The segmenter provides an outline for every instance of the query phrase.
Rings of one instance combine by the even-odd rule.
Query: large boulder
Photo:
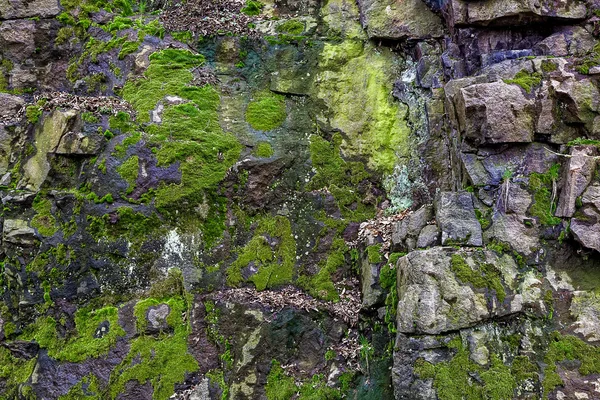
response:
[[[522,310],[522,299],[520,295],[507,295],[506,288],[512,285],[517,269],[514,261],[508,254],[501,257],[490,251],[478,250],[473,252],[448,248],[435,247],[431,249],[411,252],[397,261],[397,285],[399,301],[397,311],[397,328],[399,333],[438,334],[468,327],[492,317],[508,315]]]
[[[436,198],[435,204],[436,212],[436,221],[441,231],[441,241],[443,245],[452,244],[460,244],[468,246],[483,246],[481,226],[476,216],[471,193],[464,191],[462,192],[441,192]]]
[[[499,82],[476,84],[462,88],[456,96],[456,108],[459,126],[465,137],[469,138],[478,143],[498,143],[533,142],[535,119],[534,100],[526,98],[520,86]]]
[[[580,20],[586,18],[587,10],[585,4],[581,2],[568,1],[552,2],[533,0],[491,0],[483,1],[449,0],[447,6],[447,13],[450,25],[478,25],[483,26],[492,25],[496,26],[503,25],[509,26],[514,25],[524,25],[533,22],[546,20],[552,18],[566,20]]]
[[[574,218],[571,219],[570,229],[575,239],[585,247],[595,250],[600,252],[600,214],[597,209],[591,206],[587,206],[578,211]]]
[[[368,34],[372,38],[395,39],[420,39],[432,37],[441,37],[443,33],[443,25],[441,20],[436,14],[432,12],[422,0],[359,0],[359,4],[361,12],[361,20]]]

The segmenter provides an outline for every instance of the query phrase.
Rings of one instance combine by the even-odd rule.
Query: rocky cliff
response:
[[[0,398],[11,399],[494,399],[600,399],[600,175],[596,167],[600,152],[600,3],[596,0],[172,0],[0,0],[0,197],[3,203],[0,275]]]

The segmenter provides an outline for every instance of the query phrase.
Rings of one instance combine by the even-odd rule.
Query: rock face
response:
[[[451,0],[447,2],[453,25],[520,25],[551,18],[579,20],[586,17],[587,11],[585,4],[581,3],[563,2],[556,3],[548,2],[542,2],[531,0],[522,1],[516,0],[493,0],[472,2],[465,0]]]
[[[457,109],[459,125],[465,136],[477,142],[487,143],[531,142],[533,138],[534,128],[533,101],[526,98],[518,86],[506,84],[502,82],[492,82],[494,83],[477,84],[461,89],[458,96]]]
[[[361,20],[370,37],[384,39],[422,39],[442,36],[443,28],[440,18],[429,9],[423,0],[409,0],[405,1],[389,0],[360,0],[359,3],[361,14]]]
[[[57,0],[36,0],[32,1],[16,0],[3,0],[0,3],[0,20],[18,19],[22,19],[31,17],[48,18],[54,17],[60,13],[60,8]]]
[[[0,225],[0,399],[294,399],[600,399],[600,307],[596,293],[600,279],[600,175],[596,167],[600,137],[600,0],[452,0],[100,1],[0,0]]]
[[[463,244],[469,246],[480,246],[483,244],[481,226],[475,214],[472,195],[467,192],[444,192],[439,194],[436,200],[436,220],[441,232],[441,240],[442,244]]]
[[[416,333],[438,334],[472,326],[489,318],[520,312],[523,305],[521,299],[506,295],[504,278],[513,276],[516,272],[516,266],[510,257],[501,260],[492,252],[482,253],[482,259],[467,252],[453,252],[453,250],[437,247],[427,250],[413,252],[398,260],[397,268],[398,278],[398,296],[397,323],[398,331],[403,334]],[[467,275],[475,282],[483,281],[482,277],[486,277],[490,287],[478,287],[479,283],[471,284],[466,279]],[[493,265],[497,270],[485,270],[486,265]],[[486,300],[486,295],[491,296],[492,301]],[[512,283],[510,277],[507,286]],[[489,288],[494,287],[495,294]]]

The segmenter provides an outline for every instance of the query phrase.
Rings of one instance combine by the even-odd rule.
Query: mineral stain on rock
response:
[[[600,284],[600,176],[597,167],[600,126],[600,6],[596,0],[544,1],[490,0],[148,0],[0,0],[0,225],[0,399],[440,399],[600,399],[597,380],[600,369],[598,288]]]

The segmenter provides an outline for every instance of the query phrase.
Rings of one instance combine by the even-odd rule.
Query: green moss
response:
[[[501,273],[493,264],[483,263],[477,265],[477,271],[472,269],[466,262],[463,257],[458,254],[453,254],[451,258],[451,268],[457,278],[464,283],[470,283],[474,288],[486,289],[495,291],[497,297],[500,302],[503,302],[506,296],[506,292],[502,283]]]
[[[270,158],[274,153],[272,146],[267,142],[259,142],[255,149],[254,148],[253,154],[258,157],[265,158]]]
[[[31,105],[26,108],[26,117],[29,123],[36,124],[39,120],[43,112],[41,108],[37,106],[33,105]]]
[[[246,3],[245,7],[241,8],[241,12],[249,16],[255,16],[260,14],[262,9],[265,6],[261,2],[253,0],[247,0]]]
[[[31,222],[31,226],[36,229],[43,236],[49,237],[54,235],[59,229],[57,225],[51,209],[52,208],[52,204],[49,199],[45,199],[38,195],[34,200],[33,207],[37,214],[34,217]]]
[[[265,389],[266,395],[268,400],[290,400],[297,391],[297,388],[293,377],[286,375],[280,363],[275,360],[272,361],[271,369],[267,377],[267,383]]]
[[[163,223],[155,213],[149,216],[136,212],[131,207],[119,207],[116,213],[117,223],[110,223],[111,215],[106,215],[99,217],[88,216],[87,218],[89,225],[88,230],[93,237],[98,240],[108,237],[116,238],[122,237],[135,242],[139,242],[156,232],[164,228]]]
[[[560,165],[558,164],[554,164],[547,173],[542,174],[538,173],[532,173],[529,177],[529,186],[530,190],[533,194],[534,202],[530,208],[529,211],[532,216],[537,217],[540,223],[544,225],[551,226],[560,224],[562,219],[554,216],[555,206],[552,196],[552,186],[557,182]]]
[[[138,121],[143,123],[150,121],[150,111],[154,109],[159,101],[168,95],[178,94],[193,78],[189,69],[203,65],[205,60],[202,55],[198,55],[186,50],[174,49],[165,49],[150,55],[150,65],[144,74],[144,78],[132,81],[128,81],[123,88],[123,97],[132,104],[138,113]]]
[[[185,43],[189,43],[193,40],[193,35],[191,31],[184,31],[170,32],[171,36],[176,40]]]
[[[249,104],[246,111],[246,120],[250,125],[254,129],[262,131],[270,131],[282,125],[287,116],[285,100],[284,96],[268,92],[262,92],[255,95],[253,100]]]
[[[121,176],[129,185],[129,186],[126,192],[128,194],[132,193],[135,187],[139,172],[139,160],[138,156],[133,156],[128,159],[121,165],[117,169],[117,171]]]
[[[491,354],[491,365],[489,369],[481,373],[480,377],[484,384],[483,387],[483,392],[484,398],[489,399],[500,400],[513,398],[517,382],[515,378],[511,373],[511,369],[501,361],[497,354]]]
[[[544,393],[546,397],[558,386],[563,384],[562,380],[557,372],[557,364],[566,361],[579,361],[578,371],[582,376],[600,373],[600,348],[586,343],[580,339],[574,336],[564,335],[564,336],[555,331],[552,335],[544,361],[546,368],[544,371],[544,379],[543,383]]]
[[[133,125],[131,121],[131,118],[129,114],[122,111],[119,111],[116,115],[109,117],[109,126],[111,130],[118,130],[122,133],[126,133],[131,131],[133,129]]]
[[[508,84],[515,84],[523,88],[526,92],[530,93],[533,87],[539,86],[541,84],[542,76],[540,73],[535,72],[531,73],[525,70],[521,70],[515,75],[513,79],[504,79],[504,82]]]
[[[125,335],[125,331],[120,326],[118,320],[118,309],[114,307],[106,307],[95,311],[84,307],[79,309],[75,314],[75,326],[76,332],[73,336],[59,337],[56,320],[52,317],[38,318],[37,322],[27,327],[19,339],[26,340],[35,339],[42,348],[47,348],[49,356],[60,361],[80,362],[90,358],[96,358],[106,354],[115,344],[118,338]],[[109,324],[108,332],[98,331],[98,326],[107,320]]]
[[[134,132],[129,136],[124,139],[120,144],[115,146],[114,156],[118,158],[123,158],[126,154],[128,148],[137,144],[142,138],[142,134],[139,132]]]
[[[341,135],[336,133],[330,142],[316,135],[310,136],[310,143],[311,161],[316,172],[308,185],[308,190],[317,190],[327,188],[334,197],[343,217],[351,221],[364,221],[375,216],[375,205],[365,203],[361,194],[357,189],[362,183],[368,182],[370,175],[365,169],[364,164],[360,162],[347,162],[340,156]]]
[[[20,358],[14,357],[12,353],[6,348],[0,345],[0,379],[6,381],[2,395],[7,399],[13,399],[22,398],[19,394],[19,386],[27,381],[33,372],[37,361],[37,357],[28,360]]]
[[[198,363],[188,351],[187,339],[191,330],[189,320],[184,322],[183,315],[190,313],[189,305],[186,297],[178,296],[168,299],[163,299],[162,302],[167,303],[171,310],[167,318],[167,322],[173,329],[173,334],[164,333],[157,336],[148,336],[143,334],[132,341],[130,351],[121,363],[116,367],[111,375],[109,383],[109,394],[111,399],[115,399],[124,389],[127,382],[135,379],[140,385],[150,381],[153,388],[153,400],[166,400],[173,394],[175,385],[183,381],[187,374],[198,370]],[[150,305],[146,299],[136,305],[137,324],[138,328],[144,323],[139,318],[146,319],[140,310]]]
[[[93,113],[89,112],[85,112],[81,114],[81,117],[84,122],[91,123],[95,124],[100,122],[99,118]]]
[[[249,279],[260,290],[291,282],[294,272],[294,267],[296,260],[296,244],[291,229],[290,221],[286,218],[281,216],[274,217],[266,216],[259,219],[253,238],[240,251],[237,258],[227,270],[227,283],[236,286],[243,282],[241,270],[252,263],[259,271]]]
[[[137,52],[138,49],[140,45],[140,42],[135,41],[128,41],[123,44],[123,45],[118,55],[118,57],[121,61],[123,59],[128,55]]]
[[[538,368],[528,357],[524,356],[516,356],[512,364],[511,369],[511,373],[515,378],[517,382],[523,382],[527,380],[532,380],[537,382],[538,376]]]
[[[381,253],[382,244],[375,244],[377,245],[372,245],[367,247],[366,251],[367,253],[367,258],[370,264],[376,264],[380,263],[383,259],[383,255]]]
[[[426,380],[427,379],[431,379],[435,377],[436,370],[434,365],[426,361],[422,358],[418,358],[414,364],[413,371],[416,376],[420,379]]]
[[[60,400],[77,400],[81,399],[96,400],[101,400],[102,398],[99,384],[98,379],[95,375],[91,374],[85,377],[69,390],[69,392],[65,395],[63,395],[58,398]]]
[[[593,146],[600,147],[600,141],[598,140],[583,138],[577,138],[567,143],[567,146],[571,147],[575,146],[584,145],[589,145]]]
[[[478,220],[481,226],[482,230],[488,229],[492,222],[490,212],[489,210],[483,212],[478,209],[475,209],[475,213]]]
[[[543,72],[548,73],[556,71],[558,68],[557,64],[550,60],[542,60],[541,64],[541,68]]]
[[[292,19],[284,22],[284,23],[276,26],[276,31],[280,33],[285,33],[293,35],[300,35],[304,31],[305,27],[303,22],[296,20]]]
[[[348,248],[344,240],[340,238],[335,238],[331,246],[331,249],[326,259],[320,262],[318,272],[312,276],[301,276],[296,283],[310,293],[313,297],[335,302],[339,300],[339,295],[332,280],[332,275],[341,268],[346,265],[346,255]]]

